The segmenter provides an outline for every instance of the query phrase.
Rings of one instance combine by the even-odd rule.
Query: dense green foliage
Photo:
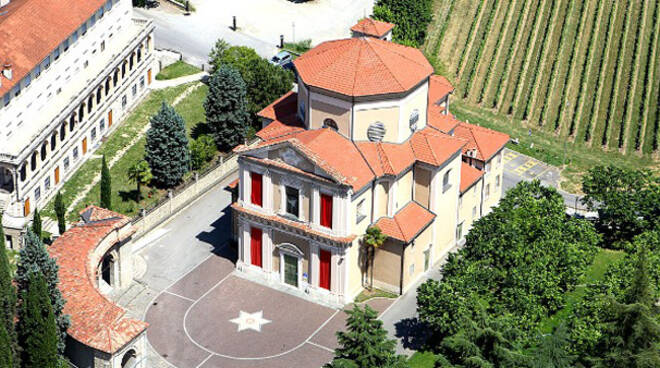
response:
[[[204,165],[214,157],[217,150],[216,144],[214,140],[211,136],[203,134],[198,137],[190,142],[190,146],[191,164],[193,170],[197,170],[201,169]]]
[[[395,41],[404,44],[416,47],[423,44],[426,36],[427,27],[433,18],[432,11],[433,0],[378,0],[373,10],[373,15],[375,19],[396,24],[392,34]]]
[[[21,348],[21,361],[23,367],[55,368],[59,367],[58,342],[58,333],[53,310],[46,281],[40,272],[29,272],[25,287],[21,292],[21,301],[19,309],[17,326],[18,338]]]
[[[42,222],[40,214],[38,208],[35,208],[35,210],[33,214],[33,218],[31,226],[32,232],[37,235],[41,240],[42,234]]]
[[[209,56],[211,66],[214,74],[223,66],[227,66],[237,70],[245,84],[246,96],[246,108],[250,115],[250,120],[253,124],[257,124],[256,113],[292,89],[294,80],[293,73],[273,64],[262,58],[251,48],[243,46],[229,46],[224,40],[220,39],[216,43]]]
[[[456,94],[474,105],[496,109],[501,113],[523,120],[540,129],[557,134],[560,141],[566,139],[577,144],[630,153],[636,151],[647,155],[658,149],[658,129],[660,117],[660,34],[656,31],[660,25],[660,5],[657,1],[543,0],[434,0],[433,17],[423,49],[457,86]],[[405,21],[425,19],[412,14],[413,4],[400,13],[408,14],[402,23],[390,3],[402,4],[411,2],[422,8],[424,1],[380,0],[374,10],[375,17],[397,23],[393,36],[407,29]]]
[[[3,361],[11,358],[12,360],[16,353],[16,339],[14,322],[14,318],[16,314],[16,302],[17,298],[15,288],[12,282],[12,276],[5,242],[4,227],[0,226],[0,367],[11,367],[11,364],[6,365],[2,365]],[[2,223],[2,216],[0,213],[0,224]],[[8,351],[10,355],[8,359],[6,355]]]
[[[182,117],[172,108],[164,100],[160,110],[156,115],[151,118],[151,125],[146,135],[145,154],[145,159],[149,164],[154,181],[156,185],[167,188],[173,187],[180,183],[184,175],[189,169],[190,162],[188,144],[188,139],[185,124]]]
[[[584,202],[593,211],[598,211],[598,217],[596,224],[599,231],[604,234],[604,245],[610,247],[620,248],[624,242],[629,242],[637,235],[646,230],[660,229],[660,175],[644,170],[632,170],[614,167],[597,166],[591,169],[583,179]]]
[[[103,155],[102,158],[101,172],[100,189],[100,207],[107,209],[112,210],[112,190],[111,177],[109,169],[107,165],[105,155]]]
[[[37,274],[42,275],[47,285],[48,294],[58,329],[58,352],[63,353],[65,345],[66,332],[70,324],[69,316],[62,313],[65,302],[58,287],[59,282],[58,273],[59,268],[55,260],[50,257],[45,247],[40,238],[29,229],[24,236],[24,243],[19,254],[19,260],[16,271],[15,280],[18,289],[19,295],[26,293],[30,286],[30,274]]]
[[[246,86],[240,74],[236,70],[229,66],[222,65],[214,72],[209,81],[209,92],[204,103],[207,124],[212,133],[218,147],[222,149],[229,150],[244,141],[247,131],[249,116],[246,109]]]
[[[63,201],[63,196],[59,190],[55,197],[54,204],[54,212],[55,212],[58,224],[58,228],[59,234],[63,234],[66,230],[66,208]]]
[[[136,197],[138,201],[141,199],[141,185],[147,184],[152,180],[153,176],[151,173],[151,170],[147,161],[141,160],[132,165],[127,172],[128,177],[130,182],[135,183],[137,187],[137,192]]]
[[[404,358],[395,354],[395,341],[387,339],[387,333],[383,327],[383,322],[379,320],[376,312],[367,305],[363,308],[356,304],[353,309],[345,311],[348,315],[346,331],[337,332],[337,338],[340,346],[335,351],[335,359],[325,367],[329,368],[368,368],[372,367],[389,368],[406,368],[407,364]]]

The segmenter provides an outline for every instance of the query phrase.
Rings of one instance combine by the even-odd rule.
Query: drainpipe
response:
[[[408,245],[408,243],[404,243],[401,259],[400,266],[400,288],[399,295],[403,295],[403,287],[404,269],[405,251]]]

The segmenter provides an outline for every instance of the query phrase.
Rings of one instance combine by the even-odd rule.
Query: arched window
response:
[[[90,113],[92,112],[93,104],[94,98],[93,100],[93,95],[90,95],[88,98],[88,104],[87,109],[89,114]]]
[[[96,99],[96,103],[97,105],[100,104],[102,96],[103,89],[100,85],[99,88],[97,90]]]
[[[129,70],[133,70],[134,65],[135,53],[132,53],[129,59]]]
[[[137,51],[137,61],[139,62],[141,61],[142,53],[142,46],[140,46]]]
[[[419,119],[419,111],[416,109],[412,111],[409,120],[409,126],[412,132],[413,131],[414,132],[417,128],[417,123]]]
[[[119,68],[117,68],[114,73],[113,80],[113,86],[116,86],[118,82],[119,74]]]
[[[124,63],[122,65],[121,75],[122,79],[125,77],[126,71],[126,66],[127,62],[125,60]]]
[[[45,141],[42,145],[40,152],[41,154],[41,161],[44,161],[46,159],[47,153],[47,144]]]
[[[75,114],[71,116],[69,124],[69,131],[72,132],[74,130],[75,126],[76,119]]]
[[[25,181],[26,179],[26,164],[23,164],[20,170],[20,179],[21,181]]]
[[[447,191],[450,187],[450,174],[451,170],[447,170],[444,175],[443,178],[443,193]]]
[[[112,254],[108,254],[103,258],[101,268],[101,276],[104,281],[110,286],[114,286],[114,270],[115,260]]]
[[[105,84],[105,95],[107,96],[109,94],[110,90],[111,77],[108,77]]]
[[[32,171],[36,170],[37,164],[37,152],[33,152],[33,154],[31,158],[31,171]]]
[[[64,140],[66,136],[66,122],[63,122],[61,126],[60,133],[60,141],[64,141]]]
[[[82,122],[84,117],[84,109],[85,105],[84,103],[80,105],[78,117],[78,122]]]
[[[326,118],[323,123],[323,127],[325,127],[338,131],[338,126],[336,122],[332,119],[328,118]]]
[[[137,354],[135,350],[131,348],[123,357],[121,363],[121,368],[132,368],[135,364],[137,361]]]
[[[57,135],[57,133],[54,133],[51,137],[50,145],[51,151],[54,151],[56,147]]]

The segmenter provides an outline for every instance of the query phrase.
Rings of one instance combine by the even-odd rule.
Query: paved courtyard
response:
[[[231,44],[253,47],[261,56],[269,58],[276,53],[280,35],[284,35],[286,41],[311,39],[315,45],[323,41],[349,37],[350,33],[349,28],[363,17],[371,14],[375,0],[314,0],[298,3],[287,0],[257,0],[243,1],[221,0],[190,0],[197,10],[186,17],[180,11],[174,11],[172,6],[161,0],[162,6],[152,9],[136,9],[135,13],[140,16],[153,19],[156,26],[155,35],[155,47],[178,50],[198,63],[205,62],[209,52],[217,39],[222,38]],[[229,28],[235,15],[239,30],[235,32]]]
[[[335,332],[344,327],[346,315],[343,311],[332,309],[244,279],[233,273],[234,265],[229,248],[219,254],[212,254],[200,264],[158,295],[147,309],[145,319],[150,325],[147,334],[148,340],[155,351],[170,363],[178,367],[282,367],[316,368],[331,360],[336,343]],[[368,303],[376,309],[382,311],[390,304],[391,300],[375,299]]]

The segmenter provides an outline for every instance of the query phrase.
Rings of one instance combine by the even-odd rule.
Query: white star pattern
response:
[[[238,325],[237,333],[246,330],[253,330],[261,333],[261,326],[270,323],[271,321],[263,318],[263,311],[253,313],[249,313],[242,311],[240,311],[239,317],[229,321]]]

